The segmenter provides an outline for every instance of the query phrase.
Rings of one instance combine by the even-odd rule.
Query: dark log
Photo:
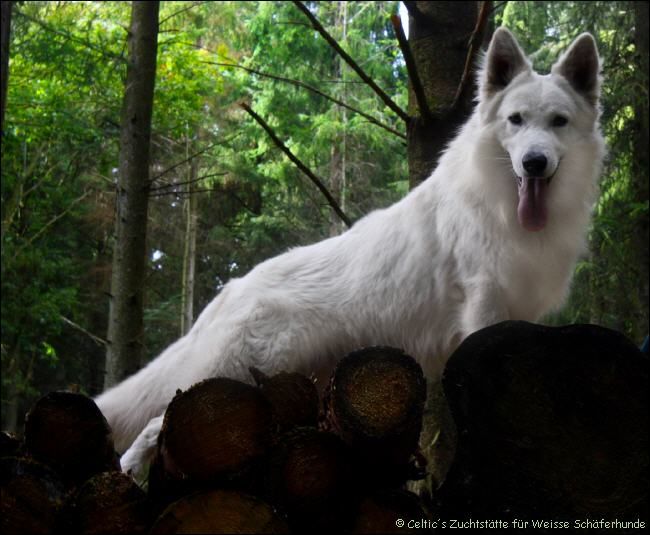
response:
[[[350,354],[340,361],[333,375],[325,397],[326,427],[330,428],[358,453],[361,461],[368,465],[370,471],[381,478],[391,479],[397,475],[403,479],[413,476],[407,470],[410,457],[416,451],[422,424],[423,409],[426,396],[426,383],[421,368],[414,359],[398,349],[386,347],[371,347]]]
[[[272,407],[276,422],[281,432],[287,431],[295,427],[310,426],[316,426],[318,418],[319,404],[318,392],[314,383],[302,374],[284,372],[268,377],[256,368],[251,368],[250,371],[261,390],[270,402]]]
[[[119,461],[115,453],[109,425],[93,400],[81,394],[60,391],[50,393],[39,399],[27,415],[25,423],[25,449],[28,454],[59,472],[66,482],[80,483],[97,473],[109,470],[119,470]]]
[[[4,534],[23,534],[27,533],[42,534],[53,533],[57,531],[58,514],[65,498],[65,487],[57,474],[48,467],[33,460],[13,457],[0,458],[0,531]]]
[[[65,514],[69,527],[73,532],[87,535],[114,534],[147,533],[153,519],[150,505],[145,494],[129,475],[119,472],[106,472],[94,476],[82,485],[70,500],[66,507]]]
[[[504,322],[479,331],[467,338],[449,360],[443,376],[443,386],[459,432],[457,455],[439,494],[445,508],[451,514],[504,518],[537,518],[548,520],[555,518],[647,518],[649,458],[648,429],[648,357],[620,333],[593,325],[549,327],[522,322]]]
[[[350,452],[336,435],[311,428],[298,428],[282,436],[269,455],[265,486],[268,500],[288,515],[290,526],[295,530],[326,531],[344,523],[352,512],[355,480]]]
[[[271,405],[258,388],[228,378],[213,378],[198,383],[186,391],[178,393],[171,402],[165,414],[160,439],[160,454],[163,468],[167,474],[178,479],[188,478],[195,481],[209,481],[238,474],[253,461],[263,455],[271,442],[274,425]]]
[[[286,524],[273,510],[269,505],[259,499],[240,492],[219,490],[194,493],[181,499],[168,507],[158,519],[151,530],[151,534],[198,533],[288,533],[289,529]]]
[[[417,496],[410,492],[402,490],[391,490],[364,497],[361,501],[353,523],[351,533],[412,533],[416,528],[418,532],[428,532],[427,525],[417,528],[408,522],[420,522],[419,527],[428,519]],[[400,524],[401,519],[404,523]]]

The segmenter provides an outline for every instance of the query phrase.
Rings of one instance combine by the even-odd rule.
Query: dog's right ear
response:
[[[530,72],[532,68],[512,33],[505,28],[500,27],[494,33],[489,46],[480,78],[481,93],[483,97],[489,97],[502,90],[519,74],[526,71]]]

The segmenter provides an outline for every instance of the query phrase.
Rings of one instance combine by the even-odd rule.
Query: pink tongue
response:
[[[547,218],[546,201],[547,185],[547,180],[543,178],[537,178],[523,177],[519,189],[518,219],[521,225],[528,231],[538,231],[543,229],[546,223]]]

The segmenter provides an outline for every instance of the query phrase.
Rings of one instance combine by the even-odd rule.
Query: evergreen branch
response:
[[[391,20],[397,40],[403,55],[409,77],[416,99],[421,116],[425,119],[429,121],[432,117],[431,113],[413,55],[405,34],[399,15],[392,15]]]
[[[469,40],[469,47],[463,73],[452,104],[451,109],[456,109],[460,101],[468,86],[468,82],[470,78],[470,74],[476,54],[481,45],[482,37],[491,9],[492,1],[482,1],[475,28]]]
[[[383,102],[404,121],[408,124],[409,120],[408,114],[397,105],[363,70],[341,47],[338,43],[325,29],[303,3],[298,0],[293,0],[293,2],[305,15],[310,21],[312,25],[321,35],[326,41],[346,62],[368,86],[370,86]]]
[[[250,73],[287,83],[304,88],[326,99],[363,117],[373,124],[380,127],[393,134],[405,140],[407,136],[379,121],[370,115],[349,105],[344,102],[321,91],[315,87],[301,81],[263,72],[255,69],[236,64],[216,62],[204,61],[204,63],[219,66],[238,68]]]
[[[46,31],[74,42],[81,44],[87,48],[96,52],[105,57],[122,62],[126,62],[126,58],[121,55],[118,55],[104,50],[90,42],[70,34],[56,29],[46,23],[31,16],[14,7],[13,13],[37,25]]]
[[[287,156],[316,186],[321,192],[327,200],[329,204],[335,212],[348,228],[352,226],[352,222],[342,210],[337,202],[323,183],[307,166],[293,154],[290,150],[277,136],[268,124],[245,103],[239,104],[267,133],[272,140]]]

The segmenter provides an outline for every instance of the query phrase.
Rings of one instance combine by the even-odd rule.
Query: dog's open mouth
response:
[[[546,226],[547,218],[547,200],[548,188],[555,173],[549,177],[517,176],[518,191],[519,199],[517,212],[519,221],[523,228],[529,231],[540,231]]]

